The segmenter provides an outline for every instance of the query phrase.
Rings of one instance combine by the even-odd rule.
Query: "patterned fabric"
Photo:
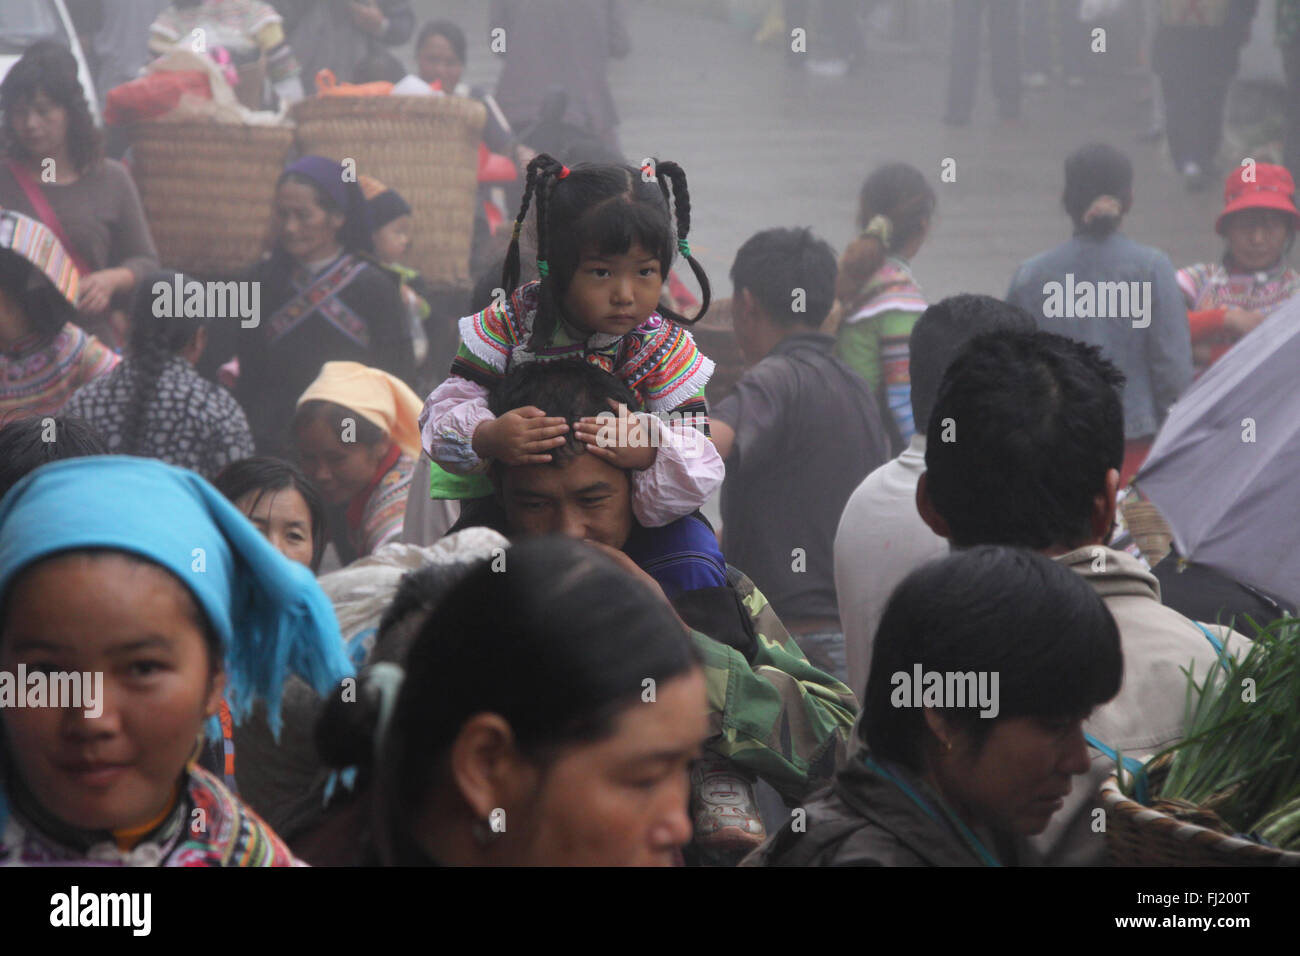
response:
[[[1300,272],[1285,266],[1280,266],[1269,272],[1249,273],[1230,273],[1222,263],[1203,263],[1181,269],[1176,273],[1177,282],[1185,297],[1189,312],[1215,308],[1234,307],[1259,312],[1266,315],[1300,291]]]
[[[206,49],[225,47],[237,61],[255,60],[262,50],[270,50],[284,42],[282,19],[269,3],[258,0],[205,0],[196,7],[180,9],[173,5],[159,14],[150,28],[151,47],[156,53],[188,39],[197,28],[204,31]]]
[[[267,344],[273,346],[316,312],[353,343],[362,348],[369,348],[370,338],[367,323],[337,295],[370,267],[370,263],[363,259],[345,253],[317,276],[301,266],[295,267],[291,280],[296,294],[270,317]]]
[[[185,358],[171,357],[159,375],[156,394],[145,410],[146,421],[140,432],[143,444],[141,453],[195,471],[210,480],[227,464],[254,455],[253,439],[243,410],[229,392],[199,376]],[[128,359],[106,376],[81,388],[66,405],[64,413],[86,419],[104,437],[111,453],[120,453],[136,379],[132,361]]]
[[[349,508],[349,536],[351,545],[357,549],[357,557],[365,557],[383,545],[400,538],[411,479],[416,464],[413,456],[400,452],[394,445],[394,453],[382,463],[376,480],[354,500],[353,506]]]
[[[1300,272],[1282,265],[1270,271],[1253,273],[1230,273],[1222,263],[1203,263],[1180,269],[1175,276],[1187,303],[1193,346],[1209,346],[1208,358],[1194,355],[1195,370],[1198,375],[1225,354],[1238,339],[1223,326],[1224,310],[1234,307],[1267,315],[1300,291]]]
[[[755,584],[737,569],[728,567],[728,583],[736,590],[757,634],[756,651],[751,660],[736,649],[693,631],[692,636],[703,660],[709,700],[711,737],[705,743],[706,748],[764,779],[787,800],[799,801],[828,781],[847,755],[849,734],[859,708],[851,689],[811,665]]]
[[[69,304],[75,304],[77,300],[80,277],[72,258],[51,230],[39,221],[12,211],[7,211],[0,215],[0,247],[10,250],[23,258],[46,277]]]
[[[168,817],[154,832],[129,850],[121,850],[110,832],[94,834],[78,831],[56,840],[28,822],[16,812],[10,816],[0,842],[0,865],[13,866],[36,865],[76,866],[81,865],[193,867],[235,867],[302,866],[275,832],[213,775],[197,766],[187,773],[185,791]]]
[[[890,256],[866,284],[839,332],[837,355],[857,371],[884,400],[897,424],[903,441],[908,443],[915,432],[910,399],[910,381],[909,342],[912,329],[928,305],[905,260]]]
[[[33,333],[15,342],[11,351],[0,352],[0,421],[18,417],[51,415],[59,412],[79,388],[111,372],[120,361],[119,357],[98,340],[75,325],[67,323],[52,341],[41,345],[39,333]]]
[[[653,312],[642,325],[623,336],[599,334],[580,339],[560,327],[554,340],[535,354],[527,346],[536,312],[539,282],[534,281],[517,288],[504,309],[493,306],[459,321],[462,343],[452,368],[453,373],[491,388],[513,363],[580,358],[620,378],[651,412],[666,412],[701,394],[714,369],[714,363],[699,351],[689,331]]]

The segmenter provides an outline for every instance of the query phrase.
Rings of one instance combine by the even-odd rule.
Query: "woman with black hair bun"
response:
[[[128,297],[144,274],[159,267],[159,260],[135,185],[125,165],[103,156],[102,136],[96,127],[78,77],[76,60],[66,47],[52,40],[32,44],[0,83],[0,152],[0,206],[40,220],[63,243],[80,273],[78,324],[117,350],[125,344],[124,314]]]
[[[361,820],[372,836],[359,851],[372,865],[672,865],[691,836],[688,768],[708,733],[705,681],[692,644],[668,604],[586,543],[543,537],[514,545],[497,557],[480,562],[445,595],[419,629],[401,667],[385,662],[362,677],[357,704],[330,705],[316,730],[323,757],[333,766],[360,766],[370,788]]]
[[[154,308],[155,292],[170,296],[176,276],[157,273],[148,276],[136,295],[132,311],[129,357],[110,374],[80,389],[67,404],[66,413],[85,419],[103,435],[111,453],[153,457],[197,472],[210,480],[226,465],[253,454],[253,443],[245,413],[227,391],[201,377],[194,369],[207,344],[207,319],[182,315],[159,317]]]
[[[1119,230],[1133,203],[1133,166],[1126,155],[1106,143],[1092,143],[1076,150],[1065,159],[1063,205],[1073,224],[1072,238],[1022,263],[1012,278],[1006,301],[1027,310],[1041,330],[1100,347],[1104,357],[1115,364],[1125,376],[1123,396],[1126,447],[1120,478],[1121,488],[1135,476],[1169,410],[1193,378],[1192,353],[1187,311],[1171,261],[1162,250],[1134,242]]]

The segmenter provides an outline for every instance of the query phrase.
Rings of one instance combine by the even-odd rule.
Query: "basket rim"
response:
[[[1178,819],[1160,810],[1142,805],[1120,791],[1117,775],[1113,772],[1101,786],[1100,793],[1107,810],[1111,810],[1131,817],[1135,823],[1150,823],[1159,821],[1169,829],[1171,835],[1187,839],[1196,836],[1205,841],[1203,834],[1209,834],[1222,850],[1230,852],[1247,851],[1275,856],[1281,859],[1300,859],[1300,851],[1267,846],[1260,843],[1221,833],[1202,826]]]

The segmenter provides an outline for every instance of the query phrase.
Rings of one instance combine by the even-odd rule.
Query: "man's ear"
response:
[[[936,535],[946,539],[951,539],[951,533],[947,521],[938,512],[928,494],[928,473],[923,473],[918,480],[915,498],[917,510],[925,523]]]
[[[1114,524],[1117,510],[1116,500],[1119,487],[1119,471],[1113,468],[1107,471],[1104,484],[1104,490],[1095,496],[1093,500],[1092,529],[1094,540],[1098,540],[1103,544],[1108,544]]]

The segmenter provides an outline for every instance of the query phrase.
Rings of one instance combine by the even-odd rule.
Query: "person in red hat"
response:
[[[1216,232],[1226,240],[1222,261],[1192,265],[1177,271],[1177,281],[1185,296],[1189,315],[1195,368],[1197,376],[1300,289],[1300,273],[1285,264],[1300,224],[1300,214],[1294,202],[1295,183],[1285,166],[1249,162],[1229,174],[1224,184],[1225,205],[1216,222]]]

